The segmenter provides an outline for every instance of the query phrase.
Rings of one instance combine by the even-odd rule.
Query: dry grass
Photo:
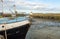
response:
[[[60,14],[45,14],[37,13],[33,13],[33,14],[29,16],[36,18],[40,18],[49,19],[60,20]]]

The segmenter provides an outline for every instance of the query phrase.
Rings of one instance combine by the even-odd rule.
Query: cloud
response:
[[[30,10],[34,11],[32,10],[37,11],[60,11],[60,8],[55,6],[51,4],[48,4],[40,2],[34,2],[27,0],[5,0],[4,7],[7,7],[4,9],[8,8],[13,9],[13,5],[15,4],[16,5],[16,9],[19,10],[24,10],[22,11],[26,10],[24,11],[28,10]],[[1,4],[0,3],[0,5],[1,5]]]
[[[21,1],[16,1],[15,5],[16,3],[16,6],[22,6],[23,8],[27,8],[31,10],[39,8],[43,8],[48,7],[48,5],[43,3],[32,2],[28,1],[23,1],[19,0]]]
[[[21,6],[21,9],[26,10],[31,10],[44,11],[48,11],[55,12],[60,11],[60,8],[57,6],[52,5],[54,4],[47,4],[39,2],[34,2],[23,0],[22,2],[21,0],[19,1],[20,2],[16,1],[16,5]]]
[[[17,7],[18,5],[20,9],[25,10],[33,10],[46,11],[59,11],[60,9],[59,8],[54,6],[51,4],[47,4],[38,2],[34,2],[23,0],[22,1],[20,0],[19,1],[15,0],[15,3]]]
[[[16,0],[3,0],[6,1],[10,1],[11,2]]]

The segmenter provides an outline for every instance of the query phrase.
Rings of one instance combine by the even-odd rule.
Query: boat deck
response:
[[[0,31],[3,30],[4,30],[7,29],[5,30],[9,29],[18,27],[24,25],[29,24],[29,21],[28,20],[24,20],[26,21],[18,22],[7,24],[0,24]],[[4,25],[4,29],[3,27]]]

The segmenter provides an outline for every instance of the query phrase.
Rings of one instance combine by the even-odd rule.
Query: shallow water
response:
[[[32,25],[31,26],[26,36],[26,39],[49,39],[51,38],[47,38],[48,34],[51,34],[52,36],[52,33],[55,33],[53,36],[53,39],[55,39],[55,36],[57,37],[56,38],[57,39],[58,39],[59,36],[60,36],[60,24],[58,21],[53,20],[41,19],[33,19]],[[59,35],[58,35],[56,36],[56,34],[56,33],[59,34]],[[57,32],[59,31],[59,33]],[[45,35],[44,36],[44,34],[45,34]],[[51,37],[51,36],[50,35],[50,37]]]

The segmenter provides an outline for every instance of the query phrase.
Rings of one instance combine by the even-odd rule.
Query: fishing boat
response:
[[[0,39],[25,39],[26,34],[30,26],[30,24],[29,20],[25,17],[16,17],[18,18],[15,17],[14,19],[10,19],[10,20],[6,17],[2,18],[0,18]],[[2,2],[3,4],[3,1]],[[2,6],[3,8],[3,5]],[[3,10],[2,11],[3,13]]]
[[[0,36],[3,36],[3,38],[8,39],[24,39],[28,30],[30,26],[29,23],[30,23],[27,19],[23,19],[22,21],[22,17],[20,21],[19,19],[21,18],[17,18],[17,22],[16,19],[10,20],[9,19],[6,23],[2,24],[4,22],[0,21]],[[5,17],[5,19],[6,19],[6,18]]]

